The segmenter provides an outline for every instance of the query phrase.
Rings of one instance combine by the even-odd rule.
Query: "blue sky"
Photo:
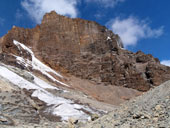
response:
[[[119,34],[122,39],[126,49],[135,52],[140,50],[147,54],[151,54],[155,57],[159,58],[165,65],[170,65],[170,11],[170,0],[0,0],[0,36],[2,36],[8,32],[12,27],[13,25],[22,27],[27,28],[31,28],[40,23],[43,15],[47,12],[54,10],[58,13],[64,15],[74,18],[78,17],[83,19],[92,20],[106,26],[114,32]]]

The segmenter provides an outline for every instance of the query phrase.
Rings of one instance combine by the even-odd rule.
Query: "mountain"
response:
[[[31,123],[43,126],[47,123],[47,127],[56,127],[55,122],[67,121],[71,118],[75,118],[83,122],[89,120],[93,120],[92,116],[96,114],[100,116],[114,110],[122,103],[132,98],[136,97],[170,79],[170,67],[165,66],[160,64],[159,60],[151,55],[147,55],[140,51],[136,53],[131,52],[123,48],[123,43],[120,37],[105,27],[98,24],[98,23],[77,18],[73,19],[59,15],[53,11],[52,12],[45,14],[41,24],[31,29],[27,29],[14,26],[7,34],[0,38],[0,101],[1,101],[0,106],[0,125],[14,125],[19,124],[23,126],[27,125]]]
[[[96,22],[79,19],[71,19],[67,17],[59,15],[54,12],[52,12],[45,15],[43,19],[41,24],[32,29],[27,29],[16,27],[15,26],[3,37],[1,39],[2,54],[13,54],[18,56],[22,56],[31,59],[28,55],[20,53],[20,51],[13,42],[13,39],[31,48],[37,58],[50,67],[55,70],[66,74],[68,73],[82,79],[87,79],[93,81],[97,84],[120,86],[136,89],[140,91],[145,91],[149,90],[153,86],[157,86],[170,78],[169,74],[170,68],[160,65],[159,60],[155,58],[150,55],[146,55],[141,52],[133,53],[129,51],[122,49],[123,45],[119,36],[113,33],[105,27],[98,24]]]

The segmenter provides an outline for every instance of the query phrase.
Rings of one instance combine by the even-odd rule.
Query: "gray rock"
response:
[[[159,127],[164,128],[170,128],[170,96],[170,81],[168,81],[163,84],[147,92],[143,95],[136,98],[122,105],[121,107],[110,113],[89,124],[81,128],[98,128],[102,127],[107,128],[145,128],[143,127],[151,128],[155,128]]]

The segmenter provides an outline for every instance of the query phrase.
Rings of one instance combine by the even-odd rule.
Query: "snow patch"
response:
[[[27,58],[26,60],[21,57],[13,55],[14,56],[16,57],[18,65],[19,64],[21,64],[25,66],[26,67],[31,67],[32,65],[31,60],[30,62]]]
[[[46,110],[51,112],[51,114],[61,117],[63,121],[67,121],[68,119],[72,117],[75,118],[82,120],[87,120],[89,117],[89,115],[88,115],[81,110],[85,110],[92,113],[94,112],[89,108],[85,106],[77,104],[76,105],[73,101],[60,97],[58,97],[51,93],[46,90],[47,88],[56,89],[58,88],[53,87],[44,81],[33,75],[34,77],[34,82],[32,83],[23,78],[5,67],[0,65],[0,76],[1,76],[20,88],[24,88],[28,90],[32,89],[36,90],[32,93],[32,97],[36,97],[40,100],[46,103],[46,104],[50,107]]]
[[[53,106],[49,108],[46,111],[54,115],[62,117],[63,122],[64,121],[66,121],[70,118],[73,117],[77,119],[84,120],[88,120],[89,116],[90,115],[88,115],[81,110],[85,110],[92,113],[94,112],[90,109],[82,105],[75,104],[73,101],[66,99],[65,99],[61,97],[57,97],[52,94],[49,93],[49,92],[42,90],[37,90],[31,95],[34,97],[39,97],[37,98],[45,102],[49,106]]]
[[[108,35],[107,40],[111,40],[111,36],[110,38]]]
[[[21,77],[15,73],[2,66],[0,66],[0,75],[8,80],[15,85],[16,85],[21,88],[25,88],[29,90],[30,89],[38,89],[40,88],[36,86],[30,82]]]
[[[61,104],[61,105],[55,108],[54,107],[54,111],[53,114],[58,115],[60,115],[61,116],[63,120],[67,120],[72,117],[73,113],[74,114],[74,118],[78,119],[82,119],[87,120],[89,116],[83,113],[85,112],[78,110],[80,108],[75,108],[77,107],[71,104]],[[81,106],[80,109],[82,108],[83,109]],[[68,108],[70,109],[67,109]]]
[[[63,76],[62,76],[58,73],[49,67],[47,66],[37,59],[31,49],[26,46],[15,40],[13,42],[21,52],[21,48],[25,50],[29,53],[30,53],[32,57],[32,61],[31,61],[27,59],[23,59],[22,57],[16,56],[16,57],[18,61],[18,63],[25,65],[26,67],[30,66],[34,69],[39,71],[43,74],[45,75],[52,80],[62,85],[69,87],[70,86],[56,79],[51,75],[48,73],[50,72],[61,78],[63,78]]]
[[[51,89],[60,90],[56,87],[52,86],[46,82],[37,77],[30,73],[34,78],[34,83],[40,87],[46,89]]]
[[[32,55],[33,55],[33,54],[32,50],[23,44],[19,43],[18,41],[14,40],[13,43],[17,46],[20,51],[21,49],[22,48],[28,52]]]

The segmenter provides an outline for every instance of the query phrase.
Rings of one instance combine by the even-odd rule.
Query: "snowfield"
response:
[[[29,72],[27,73],[34,78],[32,81],[29,81],[24,78],[20,76],[7,66],[2,64],[0,64],[0,76],[5,79],[5,80],[22,89],[33,90],[34,90],[31,96],[36,97],[40,100],[46,103],[47,107],[48,106],[45,112],[48,112],[53,115],[60,116],[62,120],[62,121],[66,121],[70,118],[75,118],[81,120],[88,120],[90,116],[84,112],[87,111],[90,113],[95,113],[90,108],[84,105],[80,105],[71,100],[61,97],[57,96],[52,93],[48,91],[48,89],[52,89],[56,91],[63,91],[63,93],[67,93],[67,91],[66,90],[62,90],[49,84],[36,76],[33,73]],[[17,41],[14,40],[13,43],[17,46],[19,50],[26,50],[32,57],[32,61],[23,58],[18,56],[14,55],[17,59],[18,63],[23,65],[26,66],[30,66],[34,69],[40,71],[45,75],[54,81],[63,85],[68,86],[68,85],[57,80],[52,76],[48,73],[50,72],[54,74],[59,77],[63,78],[63,76],[62,76],[44,64],[35,57],[33,51],[32,53],[31,49],[22,44]]]
[[[92,113],[94,112],[89,108],[83,105],[81,105],[77,104],[70,100],[60,97],[58,97],[51,93],[46,90],[47,89],[52,89],[59,90],[58,88],[54,87],[37,77],[33,75],[32,75],[34,78],[33,83],[30,82],[13,72],[4,66],[1,65],[0,68],[0,76],[4,78],[13,84],[17,86],[22,89],[24,88],[28,90],[32,89],[36,90],[32,93],[32,97],[36,97],[40,100],[46,103],[48,107],[46,111],[47,111],[54,115],[59,116],[61,117],[63,121],[67,121],[68,119],[72,117],[82,120],[87,120],[89,117],[89,115],[88,115],[81,110],[85,110]]]

